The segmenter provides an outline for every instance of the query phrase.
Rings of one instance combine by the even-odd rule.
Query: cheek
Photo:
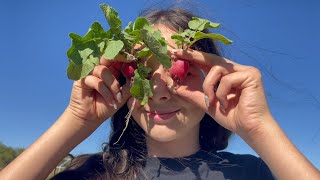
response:
[[[190,89],[195,90],[202,90],[203,79],[199,77],[194,77],[190,78],[186,84]]]
[[[195,105],[194,104],[187,101],[184,101],[186,111],[184,115],[185,117],[185,122],[187,122],[193,126],[197,124],[198,124],[205,114],[205,113],[199,106]]]
[[[194,71],[190,72],[193,74],[187,76],[185,80],[180,84],[183,86],[188,86],[188,89],[191,90],[195,90],[202,91],[202,87],[205,77],[204,73],[200,70],[196,70],[198,71]]]

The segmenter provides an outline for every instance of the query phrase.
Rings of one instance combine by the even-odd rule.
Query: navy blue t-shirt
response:
[[[145,174],[148,178],[146,179],[163,180],[173,179],[176,180],[237,180],[267,180],[274,179],[269,169],[266,165],[261,159],[251,155],[239,155],[226,152],[208,152],[201,150],[196,153],[190,156],[182,158],[153,158],[149,157],[147,160],[147,164],[144,170]]]
[[[274,178],[266,164],[261,159],[251,155],[239,155],[226,152],[209,152],[201,150],[192,155],[181,158],[163,158],[147,157],[145,166],[141,172],[141,176],[134,178],[141,180],[149,179],[152,180],[273,180]],[[102,154],[87,155],[87,160],[80,165],[76,170],[71,168],[62,172],[50,179],[54,180],[77,179],[85,180],[104,179],[103,176],[105,169],[103,161]]]

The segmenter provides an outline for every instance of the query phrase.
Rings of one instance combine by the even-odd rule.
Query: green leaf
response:
[[[124,32],[129,33],[133,31],[133,26],[131,20],[126,27],[125,26]]]
[[[194,19],[188,22],[188,24],[189,28],[195,30],[201,31],[205,29],[205,28],[207,21],[196,19]]]
[[[133,30],[133,31],[129,33],[125,32],[122,32],[124,36],[125,39],[129,41],[131,41],[129,42],[133,45],[139,42],[140,40],[141,42],[141,35],[140,30]]]
[[[151,72],[151,68],[145,66],[144,64],[140,63],[139,62],[138,67],[137,69],[140,76],[140,77],[145,78],[147,78],[150,72]]]
[[[216,28],[220,27],[220,23],[216,23],[210,22],[208,26],[208,27],[212,28]]]
[[[188,25],[190,29],[194,30],[201,31],[209,27],[214,28],[216,28],[220,26],[220,24],[216,23],[214,23],[205,19],[194,17],[193,17],[191,21],[189,21]]]
[[[165,68],[170,68],[171,66],[171,60],[169,56],[167,54],[167,46],[165,42],[162,38],[159,39],[157,31],[153,33],[150,32],[150,31],[143,29],[141,29],[141,34],[142,40],[145,44],[151,51]],[[159,40],[156,39],[158,38]],[[165,44],[162,43],[164,42]]]
[[[171,39],[174,39],[179,40],[179,41],[184,39],[185,35],[186,34],[173,34],[171,37]]]
[[[72,41],[82,43],[83,41],[82,40],[83,38],[79,35],[75,33],[70,33],[69,36],[72,40]]]
[[[163,39],[162,35],[160,30],[156,30],[156,31],[151,32],[153,31],[149,31],[155,39],[159,41],[161,39]]]
[[[99,60],[101,55],[105,48],[105,45],[108,39],[112,38],[110,31],[105,32],[102,26],[98,22],[94,22],[84,37],[82,37],[74,33],[70,33],[69,35],[72,40],[72,45],[68,51],[67,54],[69,61],[69,66],[67,70],[67,74],[70,79],[77,80],[83,78],[89,74],[93,70],[94,66],[99,64]]]
[[[191,42],[189,38],[186,38],[182,41],[186,44],[189,44]]]
[[[74,80],[78,80],[85,77],[93,70],[95,66],[99,64],[100,54],[97,44],[92,40],[84,43],[73,41],[72,45],[68,51],[67,52],[68,59],[69,61],[69,65],[67,71],[68,78]]]
[[[146,28],[150,28],[147,26],[150,26],[146,18],[142,17],[138,17],[135,21],[133,26],[133,30],[140,30]]]
[[[109,29],[106,33],[103,28],[98,22],[94,22],[91,27],[91,28],[88,33],[84,36],[84,39],[88,39],[89,40],[94,39],[97,44],[99,48],[101,54],[103,53],[105,48],[106,48],[106,42],[110,39],[112,38],[112,34],[110,30]]]
[[[138,51],[135,55],[136,58],[146,58],[150,56],[151,54],[152,56],[152,53],[150,49],[146,47],[145,46],[142,50]]]
[[[195,34],[196,31],[194,31],[190,29],[187,29],[183,32],[184,36],[185,36],[193,38]]]
[[[185,45],[190,43],[190,38],[193,38],[195,34],[196,31],[190,30],[191,29],[187,29],[182,32],[181,31],[180,29],[179,32],[181,33],[175,34],[174,34],[170,37],[175,40],[175,44],[176,44],[178,48],[183,48],[184,46]]]
[[[195,36],[194,37],[194,41],[193,40],[192,45],[194,42],[199,40],[205,38],[209,38],[220,41],[225,44],[231,44],[232,42],[233,41],[229,39],[220,34],[208,34],[201,32],[196,32]]]
[[[91,25],[91,29],[90,27],[89,32],[92,34],[87,33],[84,37],[84,40],[98,39],[102,39],[106,38],[108,39],[112,38],[110,31],[108,32],[106,32],[103,28],[100,23],[96,22],[95,22]]]
[[[183,34],[182,32],[178,34],[174,34],[171,36],[172,37],[170,38],[175,40],[175,44],[176,44],[178,48],[182,48],[182,44],[184,44],[184,42],[185,34]]]
[[[152,81],[149,80],[141,77],[139,73],[138,69],[135,70],[135,75],[133,81],[133,83],[130,89],[130,91],[131,95],[140,101],[141,101],[141,105],[145,105],[148,101],[149,97],[152,97],[153,95],[153,88]]]
[[[121,21],[118,14],[115,10],[115,9],[110,6],[106,4],[101,4],[100,6],[104,14],[111,29],[118,31],[120,30],[121,31],[122,22]]]
[[[88,31],[86,35],[83,37],[80,36],[74,33],[70,33],[69,35],[73,42],[75,42],[79,44],[81,44],[85,43],[89,41],[95,41],[99,48],[100,52],[100,54],[104,51],[107,40],[112,38],[112,35],[110,31],[105,32],[103,28],[98,22],[94,22],[91,27]]]
[[[122,49],[124,47],[124,43],[120,40],[115,40],[117,41],[112,40],[107,43],[107,48],[106,46],[105,53],[103,55],[104,58],[109,59],[114,59],[119,53]]]

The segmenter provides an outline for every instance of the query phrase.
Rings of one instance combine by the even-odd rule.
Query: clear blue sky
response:
[[[68,34],[72,31],[82,35],[86,33],[92,22],[97,21],[108,27],[98,4],[108,3],[118,11],[124,24],[135,19],[139,11],[159,1],[146,0],[122,1],[111,0],[107,1],[90,0],[85,1],[73,0],[64,1],[34,0],[24,1],[20,0],[1,0],[0,5],[0,68],[0,142],[13,147],[27,147],[52,125],[64,110],[68,103],[72,82],[66,77],[66,70],[68,63],[66,52],[71,43]],[[239,0],[211,0],[185,1],[179,0],[186,3],[188,7],[203,17],[222,23],[222,28],[218,31],[235,41],[231,46],[224,46],[225,56],[237,62],[258,67],[262,71],[269,103],[274,116],[292,141],[313,164],[320,168],[320,89],[319,72],[320,60],[317,53],[319,52],[320,33],[320,2],[315,0],[303,1],[293,0],[271,1]],[[101,143],[108,140],[109,126],[106,122],[91,136],[72,151],[73,154],[99,152]],[[256,154],[242,140],[235,136],[231,139],[228,150],[235,153],[245,153]],[[167,5],[175,1],[165,1],[155,6]]]

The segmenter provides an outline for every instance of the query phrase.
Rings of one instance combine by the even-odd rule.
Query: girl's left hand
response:
[[[176,59],[180,59],[187,60],[199,65],[205,72],[207,74],[203,83],[203,92],[197,91],[191,91],[181,83],[179,88],[174,91],[174,93],[199,106],[222,126],[238,134],[249,133],[256,131],[260,126],[264,119],[268,119],[272,116],[269,109],[266,98],[260,71],[255,67],[241,65],[219,56],[194,50],[189,50],[175,49],[170,51],[171,56]]]

